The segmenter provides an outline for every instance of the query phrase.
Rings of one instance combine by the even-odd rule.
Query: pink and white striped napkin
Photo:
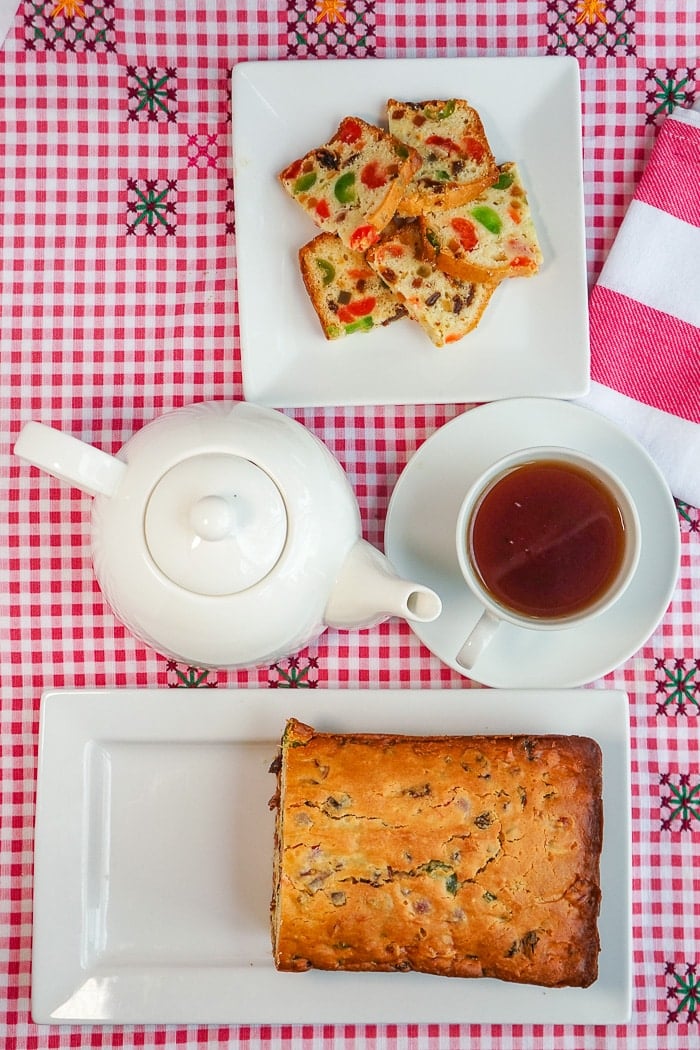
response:
[[[677,110],[663,122],[645,169],[598,280],[590,295],[591,392],[579,402],[613,419],[644,446],[664,474],[674,497],[695,506],[700,505],[700,111],[693,109]]]

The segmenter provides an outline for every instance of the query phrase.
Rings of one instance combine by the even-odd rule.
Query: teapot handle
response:
[[[127,467],[126,463],[90,445],[47,425],[32,421],[24,425],[13,449],[17,456],[57,478],[73,485],[90,495],[113,496]]]

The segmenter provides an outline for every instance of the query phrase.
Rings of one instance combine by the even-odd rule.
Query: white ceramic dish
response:
[[[629,1017],[631,944],[629,738],[626,694],[599,690],[547,692],[364,690],[333,691],[84,691],[48,693],[42,698],[36,832],[32,1012],[37,1023],[456,1022],[622,1023]],[[326,730],[398,731],[407,733],[544,732],[578,733],[595,737],[603,751],[605,833],[602,860],[601,952],[599,978],[589,989],[549,989],[484,980],[470,981],[415,974],[277,973],[272,965],[268,924],[274,820],[266,805],[275,788],[269,770],[286,718],[292,715]]]
[[[523,395],[571,397],[583,395],[590,383],[581,140],[579,68],[574,58],[550,56],[514,58],[291,61],[240,63],[233,70],[233,161],[236,219],[237,263],[243,381],[246,399],[273,406],[476,402]],[[327,342],[304,290],[297,259],[297,250],[319,232],[277,183],[276,175],[297,157],[328,140],[344,115],[354,114],[384,126],[383,109],[389,97],[416,99],[464,96],[479,110],[497,161],[516,160],[521,168],[544,254],[544,265],[535,279],[505,281],[497,291],[478,328],[458,344],[438,351],[415,323],[404,320],[362,335]]]
[[[619,476],[636,503],[641,529],[641,551],[637,570],[625,593],[613,607],[587,623],[559,631],[532,631],[504,623],[468,675],[480,684],[501,688],[576,687],[603,676],[625,661],[644,644],[662,618],[673,594],[679,570],[680,536],[676,507],[665,481],[645,451],[614,424],[593,411],[563,401],[527,398],[489,403],[461,414],[430,436],[407,464],[391,496],[385,530],[385,550],[398,572],[411,573],[415,579],[435,590],[442,600],[442,614],[431,624],[411,626],[429,650],[461,674],[467,674],[456,661],[457,652],[479,617],[482,608],[461,576],[455,546],[456,522],[462,499],[473,480],[492,462],[517,449],[533,445],[564,445],[591,455]]]

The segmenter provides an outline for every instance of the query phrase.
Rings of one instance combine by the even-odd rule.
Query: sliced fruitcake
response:
[[[477,326],[498,282],[491,280],[480,282],[463,281],[449,276],[438,269],[430,259],[423,257],[423,242],[418,222],[414,221],[398,224],[367,252],[367,260],[396,295],[403,302],[410,317],[420,324],[434,344],[439,347],[458,341]]]
[[[285,190],[301,205],[318,227],[327,232],[337,234],[348,247],[362,251],[374,243],[393,216],[411,177],[420,165],[418,153],[385,131],[352,115],[342,120],[334,136],[325,144],[312,150],[285,168],[278,177]]]
[[[464,99],[431,100],[414,103],[390,99],[387,104],[389,132],[418,152],[421,158],[421,166],[411,182],[398,209],[401,215],[417,215],[431,208],[453,207],[475,198],[497,178],[498,170],[478,112]]]
[[[456,208],[430,211],[421,218],[424,237],[435,253],[436,265],[447,274],[466,280],[502,279],[507,277],[530,276],[537,272],[542,262],[542,256],[526,193],[516,163],[506,163],[500,166],[498,179],[474,201]]]
[[[367,331],[378,325],[385,325],[406,315],[406,309],[379,276],[367,263],[363,254],[345,246],[336,234],[322,233],[299,250],[299,261],[304,284],[327,339],[334,339],[359,331]]]

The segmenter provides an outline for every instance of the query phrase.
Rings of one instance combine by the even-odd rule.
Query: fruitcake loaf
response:
[[[359,331],[367,331],[378,325],[385,325],[406,315],[406,309],[382,279],[367,263],[363,254],[345,246],[335,234],[321,233],[299,250],[300,269],[307,292],[327,339],[335,339]]]
[[[367,261],[403,304],[411,318],[420,324],[435,346],[439,347],[458,341],[477,326],[498,282],[494,280],[479,282],[461,281],[442,272],[423,252],[423,241],[419,225],[416,221],[409,221],[384,234],[379,243],[368,250]]]
[[[334,136],[325,144],[312,150],[286,167],[277,177],[282,185],[322,230],[337,234],[348,247],[362,251],[376,241],[380,233],[392,218],[410,179],[421,163],[417,153],[385,131],[353,115],[342,120]]]
[[[291,718],[272,769],[278,776],[277,794],[270,802],[277,810],[271,918],[274,963],[279,970],[419,971],[446,976],[485,977],[546,986],[588,986],[596,979],[599,942],[597,926],[600,898],[599,859],[602,839],[601,752],[594,740],[575,736],[411,736],[321,733]]]
[[[494,182],[499,174],[479,113],[464,99],[433,100],[413,103],[390,99],[387,104],[388,124],[391,133],[417,151],[421,159],[421,166],[411,182],[398,209],[402,215],[417,215],[431,208],[453,207],[473,199]]]
[[[531,276],[537,272],[542,262],[542,256],[526,193],[517,165],[510,162],[501,165],[497,180],[476,199],[457,208],[429,211],[422,218],[424,238],[434,251],[438,267],[453,276],[466,280],[479,280],[520,276]]]

